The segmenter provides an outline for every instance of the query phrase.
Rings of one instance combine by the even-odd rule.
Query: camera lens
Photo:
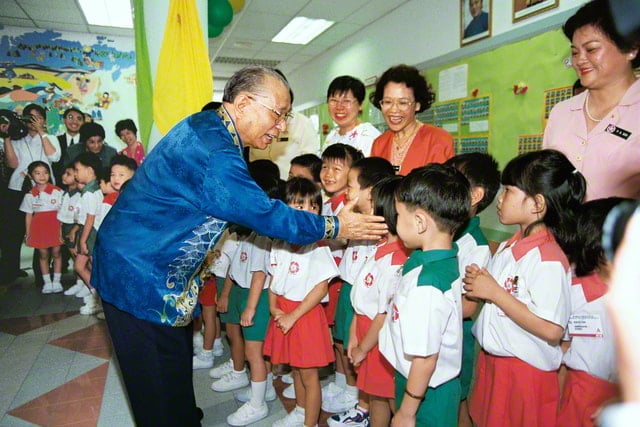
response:
[[[612,260],[623,238],[628,223],[631,217],[636,213],[640,214],[640,202],[635,201],[631,202],[625,202],[621,203],[612,209],[608,215],[604,223],[603,228],[602,245],[607,259]]]

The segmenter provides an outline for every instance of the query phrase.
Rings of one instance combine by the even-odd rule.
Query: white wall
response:
[[[587,0],[560,0],[558,7],[514,24],[512,20],[512,0],[493,0],[492,11],[492,37],[460,49],[460,11],[458,1],[446,0],[412,0],[357,33],[349,39],[291,73],[288,78],[296,94],[296,110],[319,104],[325,101],[326,89],[333,78],[339,75],[348,74],[364,79],[381,75],[383,71],[393,65],[404,63],[424,68],[425,63],[458,54],[462,55],[477,53],[503,43],[558,26],[579,6]]]

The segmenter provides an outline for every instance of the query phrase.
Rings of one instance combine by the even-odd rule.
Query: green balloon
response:
[[[233,18],[233,9],[231,5],[228,0],[208,0],[208,23],[210,27],[212,25],[223,28],[231,22]]]
[[[209,23],[208,28],[208,38],[214,38],[218,36],[222,33],[224,28],[220,26],[212,25],[214,24]]]

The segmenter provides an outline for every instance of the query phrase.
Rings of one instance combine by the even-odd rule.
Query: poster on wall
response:
[[[558,0],[513,0],[513,16],[512,20],[514,23],[550,9],[554,8],[558,6]]]
[[[466,45],[491,36],[491,4],[492,0],[460,0],[461,32],[461,45]]]
[[[62,114],[67,108],[75,107],[86,113],[105,128],[106,141],[117,149],[124,146],[114,133],[115,122],[129,117],[137,123],[135,51],[133,38],[44,30],[36,30],[13,27],[4,27],[0,39],[0,109],[7,109],[20,113],[27,104],[34,103],[42,105],[47,111],[48,132],[55,135],[63,133],[65,129],[62,120]]]

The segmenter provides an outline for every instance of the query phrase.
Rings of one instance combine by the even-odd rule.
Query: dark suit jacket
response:
[[[55,180],[56,186],[61,186],[62,182],[61,178],[65,168],[66,164],[66,157],[68,146],[67,140],[66,133],[57,136],[60,146],[61,154],[60,161],[52,163],[52,169]],[[75,138],[79,140],[79,134]]]

